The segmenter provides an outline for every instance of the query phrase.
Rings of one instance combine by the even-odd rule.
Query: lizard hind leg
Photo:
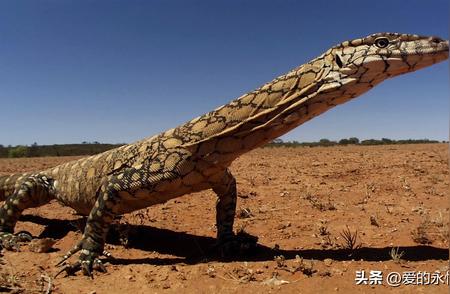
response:
[[[52,179],[44,175],[38,174],[34,175],[31,175],[24,179],[12,195],[9,196],[0,208],[0,246],[8,250],[18,250],[19,247],[18,242],[29,240],[33,237],[28,233],[20,233],[16,235],[13,234],[15,225],[23,211],[28,208],[41,206],[47,203],[54,198],[54,188]]]

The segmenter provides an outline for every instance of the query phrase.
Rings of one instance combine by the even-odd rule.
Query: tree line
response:
[[[80,144],[66,144],[44,145],[39,145],[35,143],[29,146],[22,145],[14,146],[6,146],[0,145],[0,158],[34,157],[57,156],[73,156],[94,155],[123,145],[125,144],[104,144],[97,142],[84,142]]]
[[[417,144],[438,143],[442,142],[437,140],[421,139],[407,139],[397,140],[385,138],[379,139],[372,139],[360,140],[355,137],[352,137],[334,141],[324,138],[314,142],[283,141],[282,139],[276,139],[266,145],[265,147],[299,147],[303,146],[306,147],[329,146],[334,146],[357,145],[382,145],[405,144]],[[449,141],[442,141],[443,144]]]
[[[83,142],[80,144],[65,144],[43,145],[39,145],[36,143],[28,146],[24,145],[12,146],[4,146],[0,144],[0,158],[38,157],[53,156],[75,156],[94,155],[123,145],[125,144],[107,144],[96,142]],[[356,145],[376,145],[399,144],[412,144],[435,143],[439,143],[441,141],[425,139],[416,139],[396,140],[384,138],[379,140],[377,139],[360,140],[355,137],[344,139],[337,141],[333,141],[325,138],[315,142],[284,141],[281,139],[276,139],[264,146],[265,147],[300,147],[333,146]]]

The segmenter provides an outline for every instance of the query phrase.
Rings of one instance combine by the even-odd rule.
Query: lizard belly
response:
[[[88,215],[93,207],[97,198],[96,195],[96,188],[82,189],[78,181],[68,182],[63,184],[62,185],[60,181],[55,182],[56,195],[55,199],[63,205],[70,207],[78,213],[82,215]]]
[[[209,188],[208,182],[203,184],[194,186],[195,187],[183,186],[176,190],[168,191],[154,191],[146,189],[140,189],[133,192],[124,191],[120,191],[119,194],[121,203],[120,208],[118,212],[120,214],[128,213],[151,206],[157,204],[164,203],[172,199],[180,197],[187,194],[204,190]]]
[[[71,197],[68,195],[62,194],[58,194],[56,198],[58,202],[64,206],[67,206],[73,209],[79,214],[87,216],[89,214],[95,203],[96,199],[91,197],[86,197],[89,195],[81,194],[77,194],[76,197]]]

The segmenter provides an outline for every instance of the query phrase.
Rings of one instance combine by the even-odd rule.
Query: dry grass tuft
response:
[[[356,231],[352,233],[349,228],[350,227],[346,226],[346,229],[341,232],[340,234],[344,241],[344,244],[342,244],[342,248],[344,249],[353,251],[358,249],[361,248],[362,244],[360,243],[358,243],[358,233],[357,229]]]
[[[394,248],[394,246],[390,251],[390,255],[392,259],[395,263],[400,263],[401,261],[402,256],[404,255],[404,251],[399,252],[399,247]]]
[[[433,244],[433,241],[428,233],[428,231],[430,227],[430,222],[426,220],[420,223],[417,228],[414,229],[411,233],[412,238],[414,242],[423,245]]]

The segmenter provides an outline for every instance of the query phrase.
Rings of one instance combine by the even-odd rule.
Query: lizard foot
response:
[[[229,259],[233,257],[240,256],[244,256],[250,253],[254,252],[257,246],[257,242],[258,238],[249,234],[240,232],[236,235],[232,235],[222,240],[220,240],[217,246],[218,247],[220,256],[225,259]]]
[[[31,240],[33,239],[32,235],[28,232],[24,231],[21,231],[20,233],[14,234],[6,232],[0,232],[0,248],[4,248],[7,250],[15,251],[19,251],[20,249],[20,245],[19,243],[32,241]]]
[[[83,241],[81,241],[76,245],[65,255],[61,259],[56,266],[63,267],[55,276],[55,278],[62,273],[66,272],[67,276],[74,275],[77,271],[82,270],[83,274],[92,278],[93,278],[92,270],[96,270],[101,272],[105,272],[107,271],[103,263],[98,257],[100,254],[95,250],[83,249]],[[81,251],[78,261],[72,264],[66,264],[66,260],[70,258],[74,254],[79,251]],[[105,250],[102,253],[102,255],[108,258],[112,258],[112,254]]]
[[[72,264],[61,264],[62,268],[55,276],[55,278],[62,273],[66,271],[66,276],[75,275],[75,273],[81,270],[83,274],[93,279],[93,273],[92,275],[93,270],[105,273],[107,271],[104,265],[100,259],[96,257],[95,258],[96,254],[92,253],[81,253],[79,260]]]

